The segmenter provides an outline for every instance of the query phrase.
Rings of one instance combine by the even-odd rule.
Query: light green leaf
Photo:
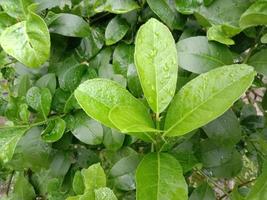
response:
[[[263,25],[267,25],[267,2],[265,1],[258,1],[251,5],[242,15],[239,22],[240,26],[240,27],[244,29],[249,27]]]
[[[248,61],[248,64],[254,67],[257,72],[266,76],[267,76],[267,49],[263,49],[261,50],[250,57]]]
[[[104,171],[100,164],[101,163],[99,163],[91,165],[88,169],[82,169],[81,173],[83,177],[85,188],[86,192],[94,191],[96,189],[100,189],[98,188],[105,187],[106,185],[106,176]]]
[[[47,126],[45,130],[41,133],[41,136],[43,140],[50,143],[58,141],[63,135],[66,127],[66,123],[63,119],[59,118],[57,118],[57,119],[49,121]]]
[[[25,132],[26,132],[27,128],[22,128],[10,127],[4,128],[0,127],[0,161],[4,163],[8,162],[12,158],[17,144],[20,139]]]
[[[55,33],[66,36],[73,37],[86,37],[90,35],[90,29],[89,24],[80,17],[76,15],[64,13],[56,14],[52,14],[51,12],[51,19],[48,24],[49,30],[51,33]]]
[[[261,200],[267,198],[267,168],[267,164],[266,162],[263,164],[261,176],[257,177],[257,180],[255,184],[250,191],[247,197],[246,196],[246,200]]]
[[[182,29],[185,20],[184,19],[177,11],[175,8],[175,6],[174,1],[158,0],[157,1],[153,0],[147,0],[147,2],[152,11],[169,27],[172,29]]]
[[[95,5],[95,9],[94,9],[97,13],[105,11],[108,12],[118,14],[126,13],[139,8],[139,5],[133,0],[113,1],[115,0],[96,0]]]
[[[81,171],[76,171],[73,179],[73,185],[72,183],[73,190],[75,193],[79,195],[84,193],[85,188],[83,180],[83,175],[82,177]]]
[[[187,199],[187,185],[183,176],[182,168],[179,163],[175,158],[168,154],[164,153],[150,153],[143,158],[137,169],[136,176],[137,191],[136,198],[138,200],[183,200]]]
[[[50,37],[47,26],[41,17],[33,13],[30,9],[33,9],[34,5],[29,7],[29,13],[26,21],[22,21],[16,24],[9,27],[3,31],[0,37],[0,43],[5,52],[9,54],[25,65],[29,67],[38,67],[44,63],[49,57],[50,51]]]
[[[265,34],[261,37],[261,42],[266,44],[267,42],[267,33]]]
[[[113,123],[108,117],[110,112],[113,107],[119,104],[126,104],[130,107],[135,107],[139,114],[141,109],[143,111],[142,115],[146,117],[139,116],[145,120],[144,124],[145,122],[152,130],[154,127],[153,122],[148,112],[148,110],[139,100],[135,98],[125,89],[115,82],[110,80],[97,78],[99,79],[95,79],[89,80],[81,84],[75,91],[75,96],[78,102],[85,112],[91,117],[99,121],[105,125],[111,128],[118,128]],[[130,117],[127,115],[123,114],[124,117]],[[131,119],[133,119],[131,115]]]
[[[165,122],[165,135],[170,136],[176,136],[185,134],[206,124],[224,113],[248,88],[251,84],[255,76],[255,72],[252,67],[244,64],[229,65],[212,70],[199,76],[188,83],[178,92],[168,110]]]
[[[232,39],[230,38],[240,33],[241,30],[242,29],[227,25],[215,25],[211,27],[210,27],[207,32],[207,36],[209,40],[217,41],[218,42],[223,43],[221,44],[231,45],[235,44],[235,41]]]
[[[178,59],[178,63],[180,67],[189,71],[200,74],[201,73],[207,72],[215,68],[220,67],[224,65],[232,64],[232,55],[229,49],[224,45],[215,42],[209,41],[206,37],[202,36],[195,36],[197,37],[192,37],[182,40],[177,43]]]
[[[122,39],[126,34],[129,28],[127,21],[118,15],[112,19],[108,24],[106,28],[105,33],[106,45],[111,45],[116,43]]]
[[[0,3],[0,4],[5,12],[12,17],[17,19],[18,21],[23,20],[27,18],[27,7],[35,1],[31,0],[1,0]]]
[[[135,63],[141,83],[145,96],[151,108],[154,112],[159,114],[167,107],[174,95],[176,86],[178,66],[177,61],[177,53],[174,40],[171,33],[167,27],[156,19],[152,18],[142,25],[139,30],[136,37],[135,53],[134,55]]]
[[[44,88],[40,89],[40,88],[33,86],[35,87],[30,88],[27,93],[26,96],[26,100],[28,105],[40,113],[41,113],[44,118],[49,114],[52,98],[51,94],[48,88]]]
[[[117,200],[117,198],[111,189],[107,188],[108,187],[104,187],[102,188],[96,189],[95,192],[95,200]]]

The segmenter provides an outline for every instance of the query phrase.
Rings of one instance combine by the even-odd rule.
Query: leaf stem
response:
[[[7,184],[6,194],[8,197],[10,190],[11,186],[15,171],[13,170],[10,176]]]

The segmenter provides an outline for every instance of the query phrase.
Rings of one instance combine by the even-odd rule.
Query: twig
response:
[[[10,176],[7,184],[6,194],[8,197],[9,194],[12,182],[15,171],[13,170]]]

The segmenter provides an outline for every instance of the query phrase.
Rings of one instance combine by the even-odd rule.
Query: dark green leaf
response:
[[[263,75],[267,75],[267,58],[266,53],[267,55],[267,49],[263,49],[261,50],[250,57],[248,61],[248,64],[254,67],[257,72],[263,74]]]
[[[117,130],[105,127],[103,127],[104,129],[104,134],[103,143],[106,148],[106,149],[115,151],[121,148],[123,144],[125,137],[125,135],[117,131]]]
[[[229,49],[224,45],[214,42],[210,42],[206,37],[202,36],[198,36],[196,37],[192,37],[182,40],[177,43],[178,59],[178,63],[180,67],[189,71],[196,73],[203,73],[224,65],[232,64],[232,55]]]
[[[127,32],[129,28],[129,26],[126,20],[119,16],[116,16],[110,21],[106,28],[105,33],[106,45],[111,45],[116,43],[122,39],[125,35]]]
[[[35,85],[40,88],[47,88],[49,89],[51,94],[54,94],[56,89],[57,84],[56,79],[56,77],[54,73],[49,73],[45,75],[40,78],[36,81]]]
[[[196,188],[190,196],[189,200],[201,200],[199,199],[208,200],[216,200],[216,198],[214,192],[210,186],[206,183],[203,184]]]
[[[175,6],[174,1],[158,0],[157,1],[153,0],[147,0],[147,2],[152,11],[169,27],[172,29],[181,29],[183,26],[184,22],[184,18],[179,14],[175,8]]]

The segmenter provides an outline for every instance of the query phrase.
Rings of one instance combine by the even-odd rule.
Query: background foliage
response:
[[[0,195],[0,199],[25,200],[39,199],[59,200],[63,199],[130,200],[137,198],[141,200],[151,199],[144,188],[152,183],[157,174],[149,174],[155,166],[154,160],[161,160],[162,176],[180,181],[180,196],[174,199],[206,200],[221,199],[244,200],[261,200],[267,197],[266,185],[267,171],[265,160],[267,152],[267,131],[266,120],[267,98],[265,94],[267,70],[267,1],[261,0],[83,0],[0,0],[0,117]],[[160,138],[156,138],[158,146],[154,146],[144,134],[132,129],[118,130],[113,127],[113,122],[118,127],[124,126],[114,119],[105,123],[90,118],[79,106],[83,104],[78,95],[84,91],[75,88],[89,79],[102,78],[113,80],[143,102],[154,110],[153,120],[167,115],[165,110],[175,93],[191,80],[206,72],[213,74],[206,79],[204,75],[199,87],[208,88],[214,84],[222,87],[227,77],[239,83],[243,82],[242,65],[234,65],[236,71],[221,67],[233,64],[249,64],[258,72],[251,86],[224,114],[207,124],[201,121],[209,117],[202,111],[196,112],[197,118],[191,125],[178,124],[176,129],[166,132],[166,136],[174,136],[165,141]],[[148,54],[142,45],[149,41],[150,33],[139,32],[140,38],[144,36],[143,40],[135,39],[139,27],[144,24],[160,27],[158,44],[153,44],[159,49],[151,57],[159,54],[158,61],[165,60],[168,66],[166,56],[176,56],[172,41],[169,37],[175,39],[179,66],[178,75],[174,68],[170,77],[165,76],[170,69],[165,69],[158,75],[159,81],[174,80],[178,84],[170,86],[171,92],[157,91],[161,104],[155,104],[153,100],[144,98],[144,94],[154,99],[155,94],[140,83],[135,63],[147,66],[152,63],[145,59]],[[166,118],[165,126],[172,125],[173,119],[177,114],[176,110],[186,109],[186,105],[193,105],[198,98],[198,91],[193,87],[186,90],[194,99],[178,98],[182,106],[174,107],[173,114]],[[207,105],[209,109],[214,111],[228,99],[242,90],[234,87],[218,94],[218,102]],[[147,71],[143,74],[138,72],[142,82],[151,71]],[[159,149],[167,153],[160,154],[152,153],[142,159],[148,153]],[[127,95],[128,104],[140,106]],[[106,81],[99,79],[101,84],[94,83],[96,88]],[[92,104],[88,112],[99,107]],[[164,119],[156,127],[163,128]],[[167,198],[162,194],[154,199]],[[136,180],[140,189],[136,194]],[[107,91],[112,89],[109,85],[103,89]],[[141,121],[146,127],[150,122]],[[146,174],[151,176],[143,181]],[[144,166],[147,161],[152,165]],[[139,169],[136,174],[136,169],[139,164]],[[113,112],[120,113],[118,109]]]

